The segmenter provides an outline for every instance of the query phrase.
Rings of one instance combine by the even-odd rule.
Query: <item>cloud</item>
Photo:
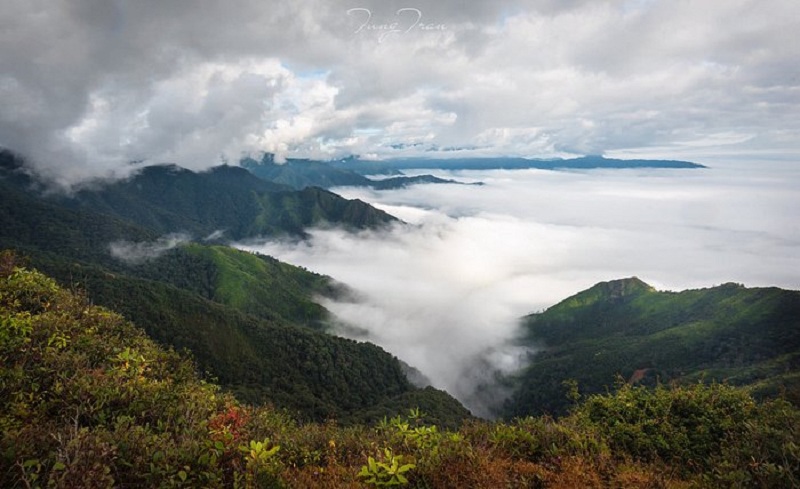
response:
[[[461,399],[472,399],[477,381],[489,381],[486,377],[473,378],[482,372],[476,370],[467,376],[466,367],[491,358],[503,359],[508,371],[518,365],[524,355],[508,341],[516,335],[515,317],[527,307],[528,298],[518,296],[520,281],[509,278],[510,270],[499,267],[496,260],[484,255],[493,251],[483,232],[487,223],[481,220],[461,223],[439,215],[430,215],[420,227],[400,226],[388,233],[372,232],[353,234],[330,229],[312,231],[311,241],[300,245],[272,243],[254,248],[292,263],[300,264],[329,274],[356,290],[358,301],[322,301],[345,326],[339,333],[379,344],[421,371],[439,387],[444,388]],[[476,399],[470,407],[481,414],[488,413],[483,400]]]
[[[143,263],[149,260],[157,258],[166,252],[184,243],[190,241],[191,237],[185,234],[179,233],[172,233],[164,236],[153,242],[131,242],[122,240],[110,243],[108,248],[111,255],[116,258],[130,265],[135,265]]]
[[[545,308],[600,281],[637,276],[660,289],[675,290],[704,287],[732,281],[754,286],[800,287],[800,232],[793,214],[800,197],[800,174],[790,166],[771,165],[766,173],[762,164],[716,166],[708,170],[522,171],[469,171],[440,174],[446,177],[486,181],[484,186],[421,185],[399,190],[339,189],[346,196],[371,202],[408,222],[389,231],[352,234],[334,229],[314,230],[304,244],[273,242],[247,247],[334,277],[356,290],[359,300],[337,302],[328,300],[323,304],[348,326],[340,333],[375,342],[418,369],[438,387],[446,389],[478,414],[487,415],[504,392],[482,390],[498,372],[512,371],[524,363],[528,352],[514,348],[520,316]]]
[[[713,141],[718,134],[742,134],[742,140],[728,145],[740,153],[798,155],[800,84],[800,46],[793,40],[800,23],[800,4],[790,0],[746,1],[710,0],[703,3],[632,0],[579,1],[417,2],[362,0],[276,2],[269,0],[234,0],[225,4],[210,0],[141,1],[54,0],[45,4],[21,0],[8,0],[0,14],[0,105],[0,144],[28,156],[44,175],[65,185],[97,176],[125,176],[130,160],[177,163],[195,170],[217,164],[222,157],[235,162],[242,152],[275,151],[281,156],[327,158],[356,153],[373,157],[426,156],[428,148],[478,148],[457,153],[546,156],[551,154],[649,151],[654,148],[702,156],[714,151],[714,146],[691,152],[693,142]]]

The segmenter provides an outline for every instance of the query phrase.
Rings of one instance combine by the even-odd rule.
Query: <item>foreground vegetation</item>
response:
[[[300,423],[284,411],[268,406],[248,407],[197,376],[193,363],[179,353],[161,348],[121,315],[89,304],[81,295],[63,289],[43,274],[21,268],[12,254],[0,254],[0,487],[366,487],[392,485],[435,488],[468,487],[800,487],[800,411],[781,399],[758,403],[743,390],[723,385],[647,389],[620,384],[618,391],[577,401],[569,415],[562,418],[526,417],[505,424],[471,420],[452,430],[435,426],[418,409],[371,425],[339,426],[334,420],[324,423]]]

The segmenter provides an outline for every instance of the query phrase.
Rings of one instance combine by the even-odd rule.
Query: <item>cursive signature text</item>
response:
[[[446,25],[439,23],[431,23],[423,22],[423,16],[422,11],[416,8],[408,7],[398,9],[395,13],[393,18],[386,22],[378,22],[373,19],[373,15],[371,9],[360,7],[347,10],[347,15],[355,18],[358,23],[357,27],[352,33],[359,34],[367,32],[377,33],[378,41],[382,42],[391,36],[403,35],[415,30],[420,31],[441,31],[446,30]]]

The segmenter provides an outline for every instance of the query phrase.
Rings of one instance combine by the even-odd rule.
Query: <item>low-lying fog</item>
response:
[[[597,282],[635,275],[659,289],[677,290],[712,286],[731,281],[753,286],[800,288],[800,173],[792,164],[736,163],[697,170],[489,171],[433,172],[442,177],[486,183],[482,186],[452,185],[420,185],[401,190],[379,191],[357,188],[332,189],[346,197],[362,199],[408,222],[385,231],[353,234],[334,229],[314,230],[306,243],[271,242],[237,246],[258,251],[330,276],[353,287],[360,295],[358,302],[323,302],[341,321],[339,334],[376,343],[418,369],[437,387],[445,389],[479,415],[490,415],[491,406],[502,400],[503,392],[497,388],[475,390],[492,379],[495,372],[509,372],[520,367],[527,355],[510,344],[518,333],[518,317],[541,310]]]

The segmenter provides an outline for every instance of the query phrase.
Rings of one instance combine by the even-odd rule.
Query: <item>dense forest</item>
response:
[[[252,216],[257,229],[289,236],[301,234],[304,224],[331,220],[356,229],[394,222],[391,217],[363,203],[347,200],[318,188],[294,191],[262,181],[241,169],[222,169],[200,174],[172,167],[157,167],[113,185],[120,195],[114,196],[106,185],[69,195],[43,193],[18,160],[5,152],[0,162],[0,246],[10,249],[69,288],[81,289],[93,303],[110,307],[132,320],[160,344],[190,352],[201,371],[245,402],[268,403],[291,410],[296,418],[321,421],[333,416],[343,422],[396,414],[414,402],[426,404],[431,416],[450,426],[469,416],[469,412],[445,392],[411,386],[399,361],[375,345],[338,338],[324,332],[328,312],[313,300],[317,295],[340,296],[349,292],[331,279],[265,256],[248,253],[200,239],[180,241],[174,246],[162,246],[162,232],[186,232],[186,228],[203,235],[214,229],[237,229],[240,215]],[[183,214],[194,205],[199,209],[228,205],[229,212]],[[263,221],[283,226],[275,232],[259,224]],[[255,215],[247,209],[257,204],[261,208]],[[264,221],[264,216],[290,216]]]
[[[197,375],[194,364],[180,353],[159,346],[119,314],[87,302],[86,296],[62,288],[44,274],[23,268],[15,255],[0,253],[0,481],[2,487],[104,488],[109,487],[367,487],[393,485],[439,488],[552,487],[797,487],[800,482],[800,410],[783,400],[756,401],[743,390],[719,384],[649,389],[620,382],[616,393],[591,396],[574,404],[568,415],[557,420],[547,417],[523,417],[508,423],[467,420],[452,429],[436,425],[419,408],[369,424],[300,423],[288,413],[271,405],[248,406]]]
[[[565,394],[571,387],[563,384],[566,379],[576,381],[582,393],[591,394],[606,392],[618,374],[631,383],[653,386],[662,383],[724,382],[748,387],[757,397],[782,395],[796,404],[800,402],[800,292],[771,288],[749,288],[736,284],[725,284],[712,288],[674,292],[657,291],[636,277],[600,283],[555,305],[543,312],[525,317],[524,324],[526,335],[522,343],[538,350],[528,367],[517,376],[518,387],[514,396],[506,403],[506,416],[546,413],[557,414],[565,412],[568,406]]]

